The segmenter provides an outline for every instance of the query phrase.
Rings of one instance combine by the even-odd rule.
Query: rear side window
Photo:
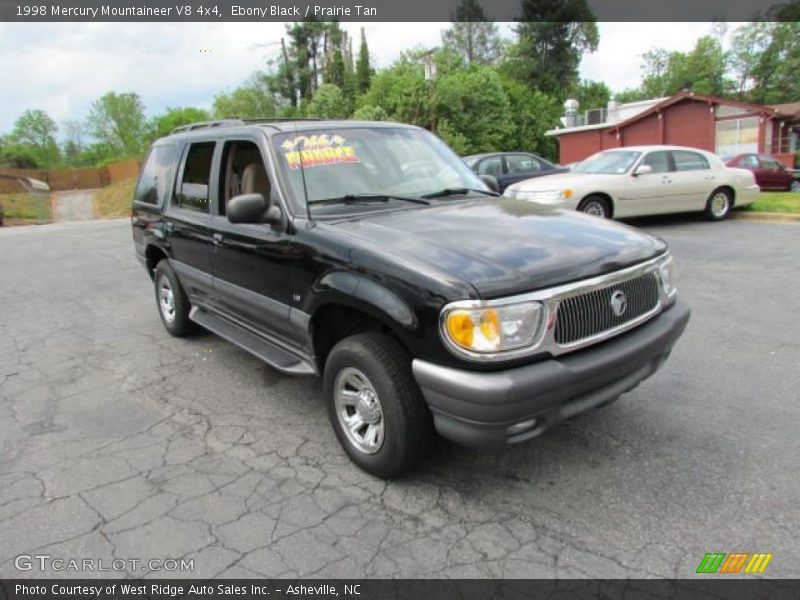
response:
[[[483,175],[491,175],[493,176],[502,175],[502,157],[491,157],[481,161],[478,168],[478,174]]]
[[[524,155],[507,155],[506,160],[509,174],[519,174],[532,173],[541,170],[541,165],[538,160],[530,156]]]
[[[176,152],[176,145],[161,145],[152,147],[143,166],[134,196],[134,201],[159,206],[163,204],[168,187],[171,168]]]
[[[193,143],[188,151],[182,176],[176,196],[176,204],[179,208],[201,212],[209,212],[209,187],[213,155],[215,146],[215,142]]]
[[[769,170],[777,171],[782,170],[782,165],[777,161],[773,159],[766,157],[759,157],[760,162],[762,167]]]
[[[702,154],[686,151],[672,151],[676,171],[706,170],[710,168],[707,160]]]
[[[665,173],[670,171],[671,169],[668,152],[664,151],[659,151],[648,154],[642,163],[644,165],[650,166],[654,173]]]
[[[741,159],[740,164],[741,167],[750,168],[758,168],[759,164],[757,158],[753,155],[747,155]]]

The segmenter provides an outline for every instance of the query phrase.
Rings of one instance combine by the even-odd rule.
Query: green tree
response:
[[[702,94],[723,96],[731,91],[732,85],[726,76],[728,64],[727,55],[723,50],[718,39],[711,36],[702,36],[697,42],[694,49],[690,53],[674,52],[668,53],[662,49],[653,50],[644,55],[644,76],[642,84],[643,91],[651,97],[657,97],[671,95],[686,89]]]
[[[310,19],[286,26],[289,40],[287,59],[293,73],[293,80],[296,87],[296,96],[298,100],[310,100],[319,85],[324,61],[324,41],[329,29],[329,23]]]
[[[769,23],[764,49],[758,54],[752,73],[752,86],[746,95],[751,101],[768,104],[790,102],[800,97],[800,43],[800,22],[795,21]]]
[[[605,83],[594,81],[584,80],[574,89],[570,95],[578,100],[581,109],[585,110],[597,108],[605,108],[612,96],[611,91]]]
[[[345,107],[344,112],[348,113],[352,112],[355,103],[356,85],[351,56],[350,40],[346,32],[340,28],[337,22],[331,22],[324,35],[325,67],[323,82],[334,84],[342,91],[345,101]]]
[[[0,167],[26,169],[33,169],[40,166],[33,155],[29,147],[23,147],[9,136],[0,136]]]
[[[615,92],[614,97],[620,103],[626,103],[639,101],[648,99],[652,97],[644,92],[641,87],[636,88],[628,88],[621,91]]]
[[[256,72],[245,83],[229,93],[221,93],[214,97],[212,112],[216,118],[254,118],[263,117],[268,118],[277,116],[279,107],[270,84],[270,78],[262,73]]]
[[[583,53],[597,50],[599,38],[595,16],[589,8],[587,0],[553,0],[546,2],[538,0],[523,0],[520,22],[516,29],[518,42],[509,48],[504,63],[504,73],[538,90],[555,96],[564,101],[567,90],[578,84],[578,70]]]
[[[555,159],[557,154],[557,145],[554,139],[544,135],[546,131],[553,129],[559,125],[559,120],[562,113],[562,107],[559,99],[536,90],[531,90],[527,85],[512,79],[504,79],[502,83],[510,102],[512,121],[514,127],[512,136],[507,145],[508,149],[527,151],[533,152],[550,159]]]
[[[206,121],[211,118],[208,111],[191,107],[169,107],[162,113],[152,118],[148,124],[149,138],[153,140],[163,137],[171,133],[175,128],[197,122]]]
[[[316,91],[312,99],[306,106],[305,111],[307,115],[323,118],[338,119],[346,118],[350,115],[347,110],[345,97],[341,89],[333,84],[327,83],[321,85]]]
[[[15,151],[26,150],[28,154],[36,162],[38,167],[47,167],[54,166],[59,160],[60,153],[55,137],[58,129],[56,124],[44,110],[35,109],[25,111],[15,122],[11,137],[11,141],[20,148]]]
[[[513,136],[513,117],[510,103],[499,76],[494,69],[487,66],[477,66],[452,72],[437,79],[434,109],[438,132],[449,141],[457,140],[461,152],[472,153],[502,150]],[[444,130],[440,129],[444,123]]]
[[[358,100],[361,106],[370,105],[383,108],[390,119],[395,121],[419,125],[429,125],[432,90],[425,80],[421,65],[406,56],[401,56],[393,65],[378,72],[372,77],[369,91]]]
[[[80,164],[82,165],[99,167],[119,159],[120,155],[117,149],[104,142],[95,142],[87,146],[82,150]]]
[[[84,149],[85,125],[79,120],[67,120],[62,123],[62,128],[64,140],[62,146],[62,160],[65,165],[71,167],[76,167],[84,165],[82,154]]]
[[[729,66],[733,79],[733,90],[740,99],[744,99],[750,90],[754,87],[756,78],[760,78],[759,70],[761,57],[764,51],[770,43],[773,24],[759,21],[746,24],[738,28],[734,33],[731,43]]]
[[[136,93],[121,93],[109,92],[93,103],[87,118],[87,128],[91,136],[111,150],[115,157],[126,157],[140,155],[144,150],[146,143],[146,121],[144,115],[144,105]]]
[[[355,111],[352,119],[368,121],[384,121],[389,119],[388,115],[382,107],[371,105],[364,105]]]
[[[463,57],[468,66],[474,63],[485,64],[493,64],[499,59],[502,49],[502,45],[497,25],[490,20],[477,0],[461,0],[457,6],[452,16],[452,25],[442,33],[442,39],[444,46]]]
[[[355,68],[355,87],[358,95],[366,93],[369,88],[372,75],[372,71],[370,65],[370,56],[364,29],[362,26],[361,31],[361,39],[358,56]]]

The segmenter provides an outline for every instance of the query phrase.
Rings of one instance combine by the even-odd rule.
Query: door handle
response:
[[[215,245],[221,245],[224,239],[222,234],[220,233],[215,233],[212,235],[212,239]]]
[[[164,224],[164,230],[167,232],[173,232],[175,228],[174,223],[171,221],[165,221]]]

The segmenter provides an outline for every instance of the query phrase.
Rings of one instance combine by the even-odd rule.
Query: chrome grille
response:
[[[650,272],[631,279],[569,297],[561,299],[557,311],[554,335],[557,345],[568,345],[617,328],[645,315],[657,308],[659,300],[658,280],[654,272]],[[617,315],[612,308],[611,295],[620,290],[625,296],[627,305],[625,310],[621,315]]]

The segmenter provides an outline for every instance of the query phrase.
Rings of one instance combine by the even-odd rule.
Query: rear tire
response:
[[[604,219],[610,218],[611,214],[611,210],[608,201],[601,196],[591,195],[582,200],[577,211]]]
[[[330,420],[339,442],[353,463],[374,476],[387,478],[411,468],[429,449],[433,434],[431,415],[412,374],[410,356],[397,341],[381,333],[367,332],[348,337],[337,344],[327,358],[324,375],[324,391]]]
[[[156,300],[160,318],[164,326],[170,334],[176,337],[184,337],[193,330],[193,322],[188,318],[191,307],[190,303],[167,259],[161,259],[154,271],[154,281]]]
[[[706,218],[713,221],[721,221],[728,217],[733,205],[733,200],[730,191],[723,189],[717,189],[711,193],[706,203],[705,214]]]
[[[795,179],[790,182],[789,189],[789,191],[795,193],[800,193],[800,180],[796,179]]]

